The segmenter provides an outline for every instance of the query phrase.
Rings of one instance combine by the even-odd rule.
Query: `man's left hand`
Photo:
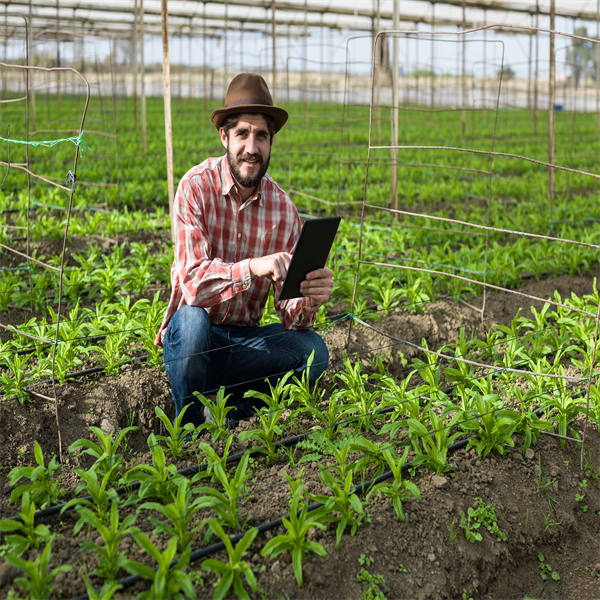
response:
[[[328,301],[333,289],[333,273],[329,268],[325,267],[308,273],[305,280],[300,285],[300,290],[304,297],[310,298],[313,307],[317,307]]]

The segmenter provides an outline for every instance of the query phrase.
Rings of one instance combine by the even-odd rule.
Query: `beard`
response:
[[[270,160],[270,150],[265,162],[262,157],[259,153],[251,155],[252,154],[241,154],[235,159],[228,148],[227,151],[227,156],[231,172],[234,178],[239,185],[247,189],[256,187],[267,171]],[[259,171],[254,175],[243,176],[239,168],[240,163],[248,160],[256,160],[259,165]]]

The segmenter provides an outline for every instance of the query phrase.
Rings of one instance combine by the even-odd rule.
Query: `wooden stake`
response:
[[[141,97],[141,125],[142,147],[143,152],[145,153],[147,149],[146,130],[146,106],[145,73],[145,56],[144,52],[145,48],[144,37],[145,37],[144,24],[144,11],[143,0],[140,0],[140,63]]]
[[[138,0],[135,0],[134,7],[133,45],[133,102],[134,124],[134,128],[137,132],[138,122],[138,105],[137,82],[137,48],[138,26]]]
[[[170,73],[169,57],[168,34],[168,17],[167,0],[161,0],[162,26],[163,58],[164,109],[167,170],[169,205],[169,213],[171,217],[171,228],[172,240],[175,241],[175,220],[173,214],[174,188],[173,156],[172,133],[171,104]]]
[[[462,115],[461,119],[462,127],[462,135],[463,141],[466,137],[466,42],[464,32],[462,38],[462,71],[461,76],[462,98]],[[463,32],[466,28],[466,0],[462,0],[462,26]]]
[[[397,163],[398,155],[398,132],[399,110],[398,106],[399,98],[399,34],[395,33],[393,39],[392,84],[392,103],[391,136],[391,192],[392,208],[397,210],[398,206],[398,177],[397,173],[398,169]],[[400,25],[399,4],[399,0],[394,0],[393,7],[393,31],[399,30]]]
[[[276,76],[277,72],[276,65],[276,21],[275,4],[275,0],[272,0],[272,20],[271,24],[272,32],[272,87],[271,92],[272,96],[273,104],[276,104]]]
[[[550,35],[550,58],[549,91],[548,126],[548,163],[554,164],[555,136],[555,114],[554,110],[555,98],[555,36],[553,32]],[[548,167],[548,188],[551,199],[555,195],[554,168]],[[554,32],[555,26],[555,0],[551,0],[550,13],[550,30]]]

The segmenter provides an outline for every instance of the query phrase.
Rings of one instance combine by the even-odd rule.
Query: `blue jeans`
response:
[[[177,416],[187,404],[192,404],[186,411],[182,424],[191,423],[196,427],[204,422],[203,406],[192,392],[215,394],[221,385],[226,388],[226,394],[232,394],[227,404],[236,408],[227,415],[235,421],[252,417],[256,409],[265,406],[263,402],[255,398],[244,398],[244,393],[249,390],[269,393],[267,377],[273,386],[287,371],[292,371],[300,378],[314,349],[315,354],[310,373],[310,382],[313,386],[319,376],[326,370],[329,358],[328,350],[320,335],[310,329],[296,330],[287,330],[280,323],[263,326],[211,325],[207,312],[203,308],[184,305],[175,314],[169,323],[163,339],[164,349],[163,360],[171,385]]]

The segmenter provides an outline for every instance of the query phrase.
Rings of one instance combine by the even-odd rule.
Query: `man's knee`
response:
[[[211,323],[208,314],[204,308],[186,305],[182,305],[176,312],[168,326],[167,335],[169,345],[178,347],[192,353],[196,352],[202,349],[209,343]]]

